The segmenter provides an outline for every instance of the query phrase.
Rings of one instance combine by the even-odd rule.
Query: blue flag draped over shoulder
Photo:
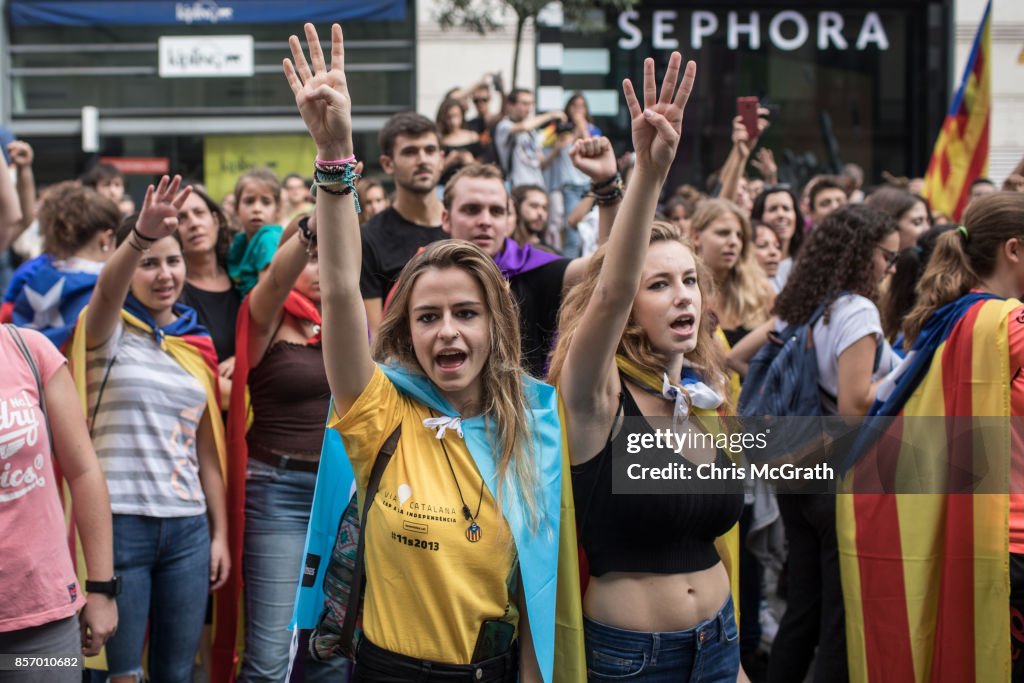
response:
[[[517,546],[525,597],[536,655],[544,681],[553,679],[561,496],[562,492],[562,435],[555,388],[523,375],[525,397],[532,411],[533,454],[540,488],[538,502],[539,531],[533,532],[523,514],[518,492],[505,489],[500,497],[503,514],[510,527]],[[304,576],[299,585],[292,625],[301,629],[313,629],[324,606],[323,576],[332,551],[340,519],[355,489],[355,477],[339,434],[334,429],[327,429],[325,436],[308,530],[304,557],[316,556],[322,559],[311,586],[309,576]],[[497,464],[485,417],[477,416],[461,421],[465,442],[478,470],[492,495],[498,500]],[[381,368],[400,392],[445,416],[458,415],[428,378],[394,365],[386,365]]]

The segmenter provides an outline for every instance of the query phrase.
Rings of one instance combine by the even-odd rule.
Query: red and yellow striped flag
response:
[[[845,609],[850,680],[859,683],[962,683],[1010,680],[1011,654],[1009,607],[1009,496],[1005,493],[941,493],[959,489],[965,472],[976,472],[985,461],[987,475],[1005,483],[1009,478],[1012,436],[1009,428],[975,430],[976,420],[1010,415],[1008,318],[1021,305],[1018,300],[992,300],[974,302],[929,359],[927,372],[886,431],[886,436],[861,456],[844,483],[846,494],[837,496],[837,530]],[[899,489],[900,493],[870,493],[880,481],[886,490]],[[936,417],[944,418],[946,429],[936,428]]]
[[[968,202],[971,183],[978,178],[987,175],[988,167],[992,69],[991,62],[991,0],[989,0],[971,50],[960,86],[945,119],[933,151],[926,175],[923,193],[928,200],[933,211],[946,213],[958,221]]]

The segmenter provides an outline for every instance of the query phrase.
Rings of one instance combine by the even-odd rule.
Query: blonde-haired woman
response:
[[[331,66],[328,70],[314,26],[304,25],[313,68],[308,65],[297,37],[290,38],[293,58],[284,67],[304,121],[318,149],[315,179],[319,186],[317,209],[325,365],[334,403],[327,426],[339,434],[361,492],[367,489],[376,456],[397,431],[400,436],[364,519],[366,593],[354,681],[470,679],[497,682],[552,680],[557,572],[561,447],[554,390],[522,375],[517,310],[494,260],[473,244],[457,241],[437,243],[415,257],[404,269],[371,353],[359,288],[360,236],[351,185],[354,169],[350,101],[345,78],[341,27],[333,25]]]
[[[727,457],[709,448],[686,453],[689,464],[674,453],[660,451],[627,456],[629,443],[653,433],[648,417],[684,417],[692,406],[712,410],[722,405],[726,387],[720,352],[702,312],[711,285],[692,249],[669,224],[653,223],[658,194],[677,151],[685,105],[693,86],[696,65],[688,63],[677,95],[681,56],[672,53],[659,98],[651,58],[644,63],[643,109],[629,81],[624,82],[636,154],[635,177],[629,184],[608,243],[596,252],[584,280],[565,302],[550,376],[557,382],[565,404],[580,535],[592,575],[583,601],[587,667],[591,681],[627,677],[632,681],[735,681],[740,674],[738,635],[728,576],[714,543],[738,522],[744,497],[740,491],[711,495],[691,488],[686,496],[657,493],[612,495],[612,473],[635,463],[730,466]],[[677,494],[688,485],[673,482]]]
[[[769,318],[775,295],[770,282],[755,259],[752,245],[750,223],[744,211],[731,201],[723,199],[709,199],[700,204],[692,220],[691,229],[697,252],[714,277],[717,293],[708,307],[717,315],[719,323],[730,346]]]

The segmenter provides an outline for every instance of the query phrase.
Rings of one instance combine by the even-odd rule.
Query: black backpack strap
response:
[[[390,460],[394,454],[401,435],[401,424],[399,424],[385,442],[375,460],[365,492],[360,523],[360,532],[345,616],[340,635],[340,642],[353,656],[355,650],[353,640],[363,594],[364,580],[364,566],[365,533],[368,512],[378,489],[382,476]]]
[[[15,325],[7,323],[3,326],[6,327],[19,350],[23,356],[32,373],[36,383],[39,406],[45,422],[49,444],[51,451],[55,448],[47,410],[42,379],[38,366],[26,343]]]

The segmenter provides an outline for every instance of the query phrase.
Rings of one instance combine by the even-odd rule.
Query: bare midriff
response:
[[[729,578],[723,564],[719,563],[705,570],[678,574],[665,574],[622,572],[610,572],[599,577],[591,577],[583,603],[584,612],[586,616],[600,623],[622,629],[646,632],[662,632],[687,630],[713,617],[727,600],[730,592]]]

